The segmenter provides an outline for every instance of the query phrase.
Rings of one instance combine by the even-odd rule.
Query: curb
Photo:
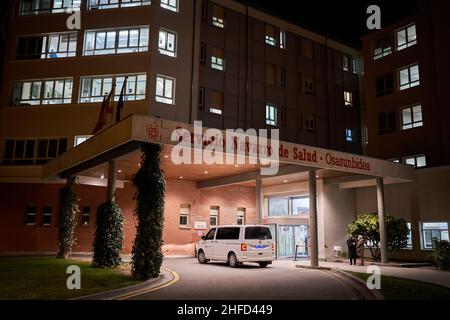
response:
[[[171,282],[175,283],[179,279],[178,274],[168,269],[162,269],[160,274],[158,278],[148,280],[143,283],[138,284],[131,286],[98,293],[96,293],[71,299],[69,300],[121,300],[131,296],[142,294],[146,292],[156,290],[159,288],[164,287],[171,284]]]
[[[379,290],[369,290],[367,287],[366,283],[362,280],[344,271],[337,268],[331,270],[331,272],[337,274],[343,278],[351,284],[354,289],[358,291],[359,294],[366,300],[385,300],[384,297]]]

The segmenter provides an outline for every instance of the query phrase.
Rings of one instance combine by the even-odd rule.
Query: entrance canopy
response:
[[[197,182],[198,188],[209,188],[237,184],[247,186],[255,186],[255,179],[263,179],[263,185],[268,186],[291,182],[308,181],[308,172],[311,168],[316,170],[318,178],[324,179],[328,183],[334,183],[349,187],[360,186],[368,183],[374,185],[375,178],[384,178],[386,183],[396,183],[407,182],[415,180],[415,173],[414,168],[405,165],[383,160],[314,147],[279,141],[279,169],[277,174],[272,176],[262,176],[260,170],[263,165],[249,161],[251,157],[246,155],[245,164],[183,164],[177,165],[172,162],[171,155],[173,149],[180,141],[172,141],[171,137],[174,130],[186,129],[194,134],[194,126],[182,123],[139,115],[132,115],[107,128],[85,142],[68,151],[56,159],[46,164],[43,168],[43,179],[49,181],[62,179],[72,176],[78,176],[83,177],[86,184],[102,185],[108,173],[108,161],[117,159],[117,177],[119,182],[130,181],[132,176],[139,168],[141,153],[139,149],[142,142],[154,143],[164,145],[162,160],[162,166],[168,179],[177,179]],[[204,145],[197,146],[192,145],[192,154],[201,153]]]

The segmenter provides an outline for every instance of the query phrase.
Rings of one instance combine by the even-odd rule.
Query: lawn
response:
[[[67,299],[103,291],[129,286],[138,283],[125,273],[117,270],[109,270],[92,268],[89,262],[85,262],[70,260],[63,260],[48,257],[44,258],[0,258],[0,300],[52,300]],[[68,290],[66,284],[67,278],[71,275],[66,273],[67,267],[71,265],[76,265],[80,267],[81,271],[81,290]]]
[[[450,289],[445,287],[422,282],[406,279],[404,279],[386,276],[381,276],[381,288],[380,292],[382,293],[386,300],[450,300]],[[371,275],[365,273],[347,272],[365,281]]]

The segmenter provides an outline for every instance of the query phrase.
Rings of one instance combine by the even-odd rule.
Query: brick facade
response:
[[[57,233],[58,197],[62,184],[0,184],[0,253],[32,253],[55,252],[57,248]],[[209,222],[210,206],[219,206],[219,224],[232,224],[236,223],[237,208],[246,208],[246,223],[252,223],[256,222],[255,199],[255,190],[251,188],[229,186],[215,189],[202,190],[196,189],[196,182],[169,180],[167,184],[165,211],[165,224],[163,237],[165,245],[164,252],[168,254],[186,254],[200,238],[198,231],[194,229],[194,221],[202,221]],[[79,205],[81,209],[86,206],[91,207],[91,215],[89,225],[85,226],[79,224],[76,230],[76,244],[73,248],[73,252],[91,252],[93,236],[95,231],[95,215],[97,206],[106,198],[106,189],[102,187],[76,185],[76,191],[80,199]],[[135,220],[133,213],[135,206],[134,194],[135,190],[128,182],[125,188],[117,190],[117,201],[123,212],[125,219],[125,229],[124,252],[130,254],[135,236]],[[180,205],[190,205],[189,228],[180,228],[179,223]],[[34,205],[38,207],[35,225],[29,226],[25,224],[25,213],[28,205]],[[44,206],[52,206],[52,221],[51,226],[42,226],[42,213]]]

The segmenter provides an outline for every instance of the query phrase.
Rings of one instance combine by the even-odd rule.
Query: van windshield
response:
[[[250,240],[268,240],[272,239],[272,237],[270,229],[266,227],[247,227],[245,230],[245,239]]]

